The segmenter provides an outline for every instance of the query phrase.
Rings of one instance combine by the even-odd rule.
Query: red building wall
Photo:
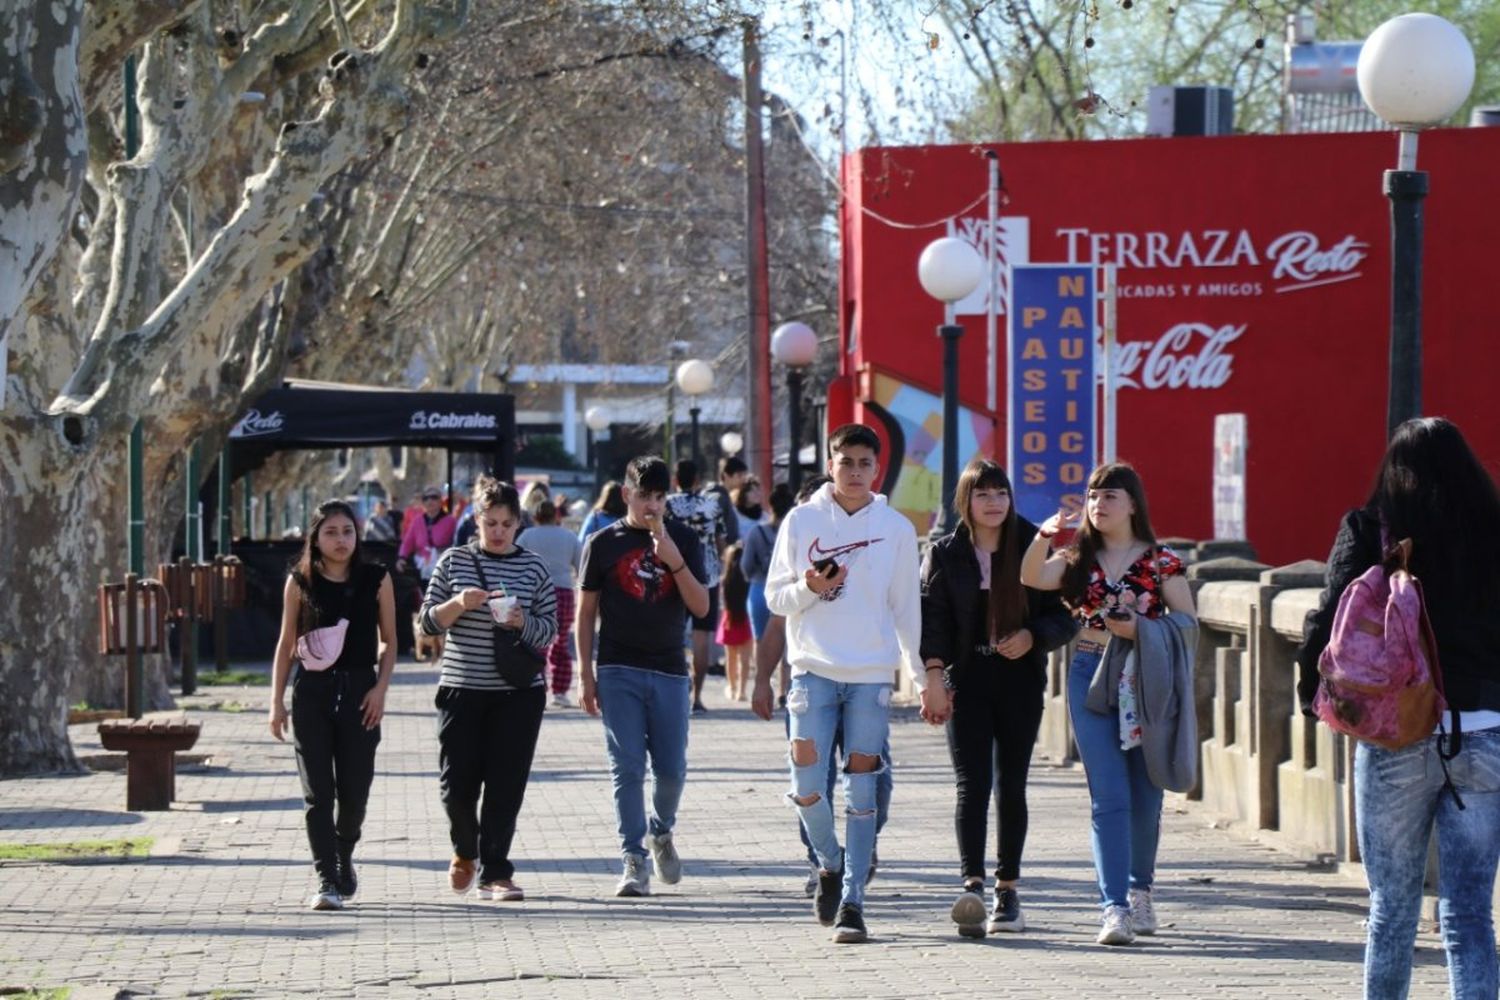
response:
[[[986,148],[997,150],[1009,201],[1001,209],[1004,258],[1041,264],[1094,260],[1119,265],[1118,454],[1142,471],[1158,534],[1212,537],[1212,438],[1215,413],[1244,412],[1248,419],[1247,516],[1249,538],[1272,564],[1326,555],[1341,512],[1365,498],[1384,445],[1389,323],[1389,213],[1381,173],[1395,162],[1396,140],[1391,132],[867,149],[849,157],[843,225],[842,356],[855,413],[830,411],[830,423],[899,411],[897,423],[923,447],[895,459],[930,477],[941,448],[928,448],[927,433],[943,431],[921,410],[941,386],[940,305],[923,294],[915,265],[922,248],[937,236],[975,230],[985,220]],[[1494,292],[1500,285],[1500,129],[1448,129],[1422,136],[1419,165],[1432,175],[1426,210],[1424,274],[1424,411],[1457,421],[1493,472],[1500,471],[1500,390]],[[960,451],[1005,457],[1005,329],[1001,310],[998,412],[986,408],[985,316],[962,315],[961,402],[967,410]]]

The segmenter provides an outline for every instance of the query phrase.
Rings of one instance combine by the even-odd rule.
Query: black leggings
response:
[[[441,796],[448,817],[453,852],[459,858],[480,860],[480,882],[512,879],[515,871],[509,853],[529,776],[544,710],[545,688],[538,686],[519,691],[487,691],[440,686],[437,695]],[[475,820],[482,789],[483,803]]]
[[[984,878],[987,815],[992,787],[997,799],[999,865],[995,876],[1003,882],[1018,879],[1028,824],[1026,785],[1030,759],[1042,716],[1044,675],[1033,667],[996,657],[978,657],[954,672],[953,710],[946,729],[957,785],[956,829],[964,880]]]
[[[337,849],[350,853],[360,837],[373,776],[376,749],[380,739],[380,728],[365,729],[360,704],[377,679],[374,670],[335,670],[312,672],[298,668],[294,681],[291,714],[297,762],[305,804],[305,825],[319,878],[332,879],[337,875]]]

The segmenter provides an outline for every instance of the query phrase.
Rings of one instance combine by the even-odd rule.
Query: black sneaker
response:
[[[865,885],[869,886],[876,874],[878,869],[878,852],[872,850],[871,862],[865,878]]]
[[[1019,933],[1025,929],[1025,921],[1016,890],[1009,888],[997,887],[995,895],[994,905],[987,923],[987,930],[992,933],[1010,932]]]
[[[950,911],[950,917],[958,927],[960,936],[982,939],[986,934],[985,921],[986,914],[983,896],[983,882],[974,881],[965,883],[963,890],[953,904]]]
[[[836,943],[863,943],[869,939],[860,909],[850,904],[845,904],[839,907],[832,941]]]
[[[818,885],[814,895],[814,909],[819,923],[824,926],[833,926],[841,897],[843,876],[842,870],[831,872],[821,869],[818,874]]]
[[[346,851],[341,845],[338,851],[338,867],[335,882],[339,894],[345,901],[354,898],[358,888],[358,880],[356,871],[352,863],[352,849]]]

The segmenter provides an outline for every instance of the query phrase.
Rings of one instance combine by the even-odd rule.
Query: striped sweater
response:
[[[419,616],[420,627],[429,635],[448,633],[441,662],[441,686],[487,690],[512,690],[499,676],[494,665],[492,618],[488,605],[462,613],[446,630],[440,627],[432,610],[466,588],[485,588],[475,565],[475,555],[482,563],[490,588],[503,587],[506,593],[517,598],[524,615],[521,639],[537,651],[545,651],[557,636],[556,597],[549,569],[541,557],[518,545],[502,557],[472,546],[450,548],[438,559]],[[533,686],[545,683],[540,673]]]

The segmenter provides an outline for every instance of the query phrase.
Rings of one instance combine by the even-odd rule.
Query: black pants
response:
[[[305,803],[305,824],[316,870],[321,878],[333,879],[337,872],[337,852],[340,847],[350,853],[360,837],[374,772],[375,753],[380,739],[380,728],[365,729],[359,704],[377,680],[374,670],[310,672],[299,667],[294,681],[291,714],[298,767]]]
[[[1028,812],[1025,794],[1028,769],[1043,710],[1044,675],[1034,668],[996,657],[976,658],[955,672],[954,708],[946,729],[957,784],[956,828],[964,879],[984,878],[987,815],[993,787],[997,804],[999,866],[995,877],[1004,881],[1018,879],[1028,824]]]
[[[539,686],[521,691],[484,691],[441,686],[436,697],[439,727],[441,796],[449,821],[453,852],[457,857],[480,860],[480,882],[512,879],[515,869],[508,856],[531,768],[544,708],[545,689]],[[483,804],[475,821],[482,790]]]

